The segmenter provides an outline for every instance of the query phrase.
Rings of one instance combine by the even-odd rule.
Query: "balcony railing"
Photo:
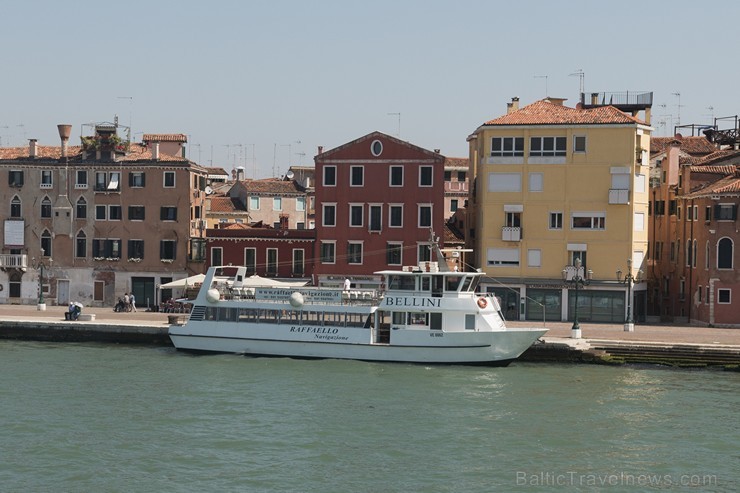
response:
[[[502,241],[521,241],[522,235],[522,227],[502,227]]]
[[[27,255],[23,254],[0,254],[0,268],[28,268],[28,260]]]

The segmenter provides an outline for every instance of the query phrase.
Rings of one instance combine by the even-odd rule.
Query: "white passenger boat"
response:
[[[546,329],[506,328],[496,297],[474,292],[483,272],[441,272],[436,262],[424,262],[418,266],[405,267],[403,271],[381,271],[384,290],[349,290],[307,287],[247,287],[246,267],[223,266],[209,268],[186,324],[170,326],[169,334],[174,346],[181,350],[306,358],[331,358],[397,362],[506,365],[524,352]]]

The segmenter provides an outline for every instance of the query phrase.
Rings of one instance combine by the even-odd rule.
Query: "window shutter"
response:
[[[141,174],[141,186],[142,188],[145,187],[145,177],[146,175],[143,171]]]
[[[721,217],[720,214],[721,208],[719,205],[715,205],[714,208],[714,216],[715,218],[719,218]]]
[[[133,172],[129,172],[128,175],[128,183],[129,187],[133,187],[134,185],[134,174]]]
[[[733,204],[732,207],[732,220],[737,220],[737,204]]]

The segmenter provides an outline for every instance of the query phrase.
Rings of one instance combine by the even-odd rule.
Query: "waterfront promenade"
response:
[[[706,363],[713,365],[740,365],[740,328],[710,328],[697,325],[636,325],[634,332],[624,332],[622,324],[604,324],[580,323],[583,339],[571,339],[571,322],[546,322],[548,333],[520,358],[527,361],[593,362],[605,355],[613,361],[613,356],[618,356],[622,362],[652,362],[690,366],[695,362],[699,365]],[[83,308],[83,315],[95,314],[95,321],[64,321],[67,308],[62,306],[47,306],[46,311],[38,311],[36,305],[0,305],[0,338],[13,339],[149,343],[170,345],[167,331],[171,317],[188,315],[154,312],[140,309],[136,312],[114,312],[112,308]],[[544,327],[541,322],[508,321],[509,327]]]

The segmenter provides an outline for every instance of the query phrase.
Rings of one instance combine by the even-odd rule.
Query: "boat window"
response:
[[[435,312],[431,312],[433,313],[430,313],[430,329],[433,330],[442,330],[442,313]]]
[[[392,315],[392,323],[395,325],[405,325],[406,321],[406,312],[393,312]]]
[[[261,309],[259,314],[260,322],[265,323],[272,323],[274,324],[279,323],[280,315],[280,311],[278,310],[265,309]]]
[[[256,322],[257,320],[258,311],[256,309],[244,308],[240,308],[239,311],[239,321],[244,322]]]
[[[428,313],[410,312],[408,319],[408,325],[423,326],[428,326]]]
[[[324,312],[324,319],[325,325],[330,326],[344,326],[344,313],[340,312]]]
[[[446,286],[445,290],[449,292],[455,292],[457,291],[460,284],[461,278],[458,276],[451,276],[446,278]]]
[[[311,311],[303,311],[303,320],[304,324],[309,325],[323,325],[323,312]]]
[[[364,319],[365,315],[357,313],[346,313],[347,324],[345,324],[349,327],[364,327]]]
[[[284,310],[281,316],[281,323],[287,324],[291,324],[296,325],[300,323],[300,318],[301,312],[294,310]]]
[[[414,276],[391,275],[389,278],[389,289],[396,290],[408,290],[413,291],[415,288],[415,280]]]
[[[465,330],[475,330],[476,326],[475,321],[475,314],[466,314],[465,317]]]
[[[204,320],[215,321],[217,320],[218,307],[206,307],[206,311],[205,313]]]
[[[365,321],[363,328],[371,328],[373,325],[373,317],[372,315],[368,315]]]
[[[420,290],[424,292],[429,292],[431,289],[431,280],[430,276],[422,276],[420,280]]]
[[[463,285],[462,291],[465,292],[470,291],[470,288],[472,284],[472,277],[467,276],[462,280],[464,280]]]
[[[238,309],[234,308],[220,308],[219,313],[219,321],[228,321],[235,322],[237,321]]]

